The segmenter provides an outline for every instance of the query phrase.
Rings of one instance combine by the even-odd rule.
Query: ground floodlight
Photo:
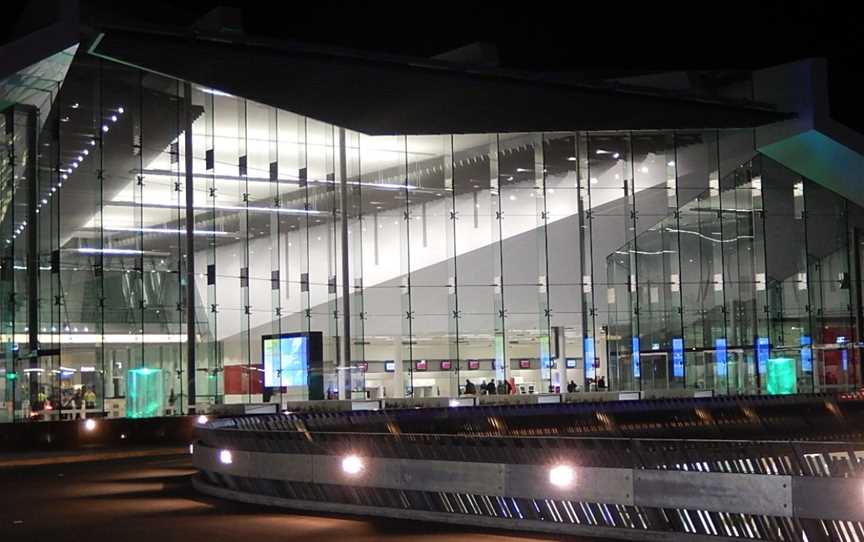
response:
[[[342,461],[342,469],[346,474],[351,475],[356,475],[360,473],[364,470],[364,463],[361,458],[355,455],[349,455],[344,457]]]
[[[233,457],[231,451],[227,450],[221,450],[219,456],[221,463],[226,464],[233,464]]]
[[[568,488],[575,482],[575,472],[572,466],[560,464],[552,467],[549,471],[549,483],[560,488]]]

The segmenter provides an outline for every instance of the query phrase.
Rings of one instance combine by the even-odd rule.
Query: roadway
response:
[[[502,532],[426,523],[345,516],[335,517],[308,514],[222,501],[197,494],[189,483],[194,472],[188,456],[167,456],[32,466],[17,468],[0,468],[0,540],[36,542],[106,542],[110,541],[139,542],[214,542],[243,540],[260,541],[275,540],[284,541],[351,540],[355,542],[374,541],[454,541],[507,542],[557,540],[562,538]],[[585,542],[586,538],[570,538],[565,540]]]

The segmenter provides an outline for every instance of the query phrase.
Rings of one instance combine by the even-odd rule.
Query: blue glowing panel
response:
[[[672,343],[672,348],[673,352],[672,356],[673,366],[673,377],[680,378],[684,378],[684,344],[682,338],[673,338]]]
[[[586,337],[584,340],[584,357],[585,379],[591,379],[595,378],[596,372],[595,373],[594,360],[595,356],[594,341],[592,337]]]
[[[757,366],[759,374],[765,374],[768,360],[770,355],[770,342],[768,337],[758,337],[756,342],[757,362]]]
[[[265,386],[270,387],[297,386],[306,386],[308,382],[308,336],[294,336],[265,338],[263,346],[265,381]]]
[[[727,343],[726,338],[719,338],[715,340],[715,350],[716,362],[715,366],[716,370],[716,375],[719,377],[725,377],[727,374],[727,364],[728,360]]]
[[[640,346],[640,341],[639,337],[632,337],[632,352],[633,374],[634,378],[641,378]]]
[[[801,350],[801,368],[802,372],[812,372],[812,339],[808,336],[803,336],[800,338]]]

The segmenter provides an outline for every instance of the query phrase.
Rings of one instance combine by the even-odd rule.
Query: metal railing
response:
[[[508,428],[520,411],[492,413],[479,408],[465,409],[448,422],[450,412],[404,411],[400,415],[377,413],[275,415],[218,419],[199,427],[194,460],[201,473],[196,484],[202,491],[222,497],[299,509],[375,515],[557,533],[585,534],[632,539],[697,539],[721,537],[754,540],[861,542],[864,538],[864,442],[822,442],[781,440],[633,438],[561,435],[512,435]],[[859,401],[837,399],[826,407],[829,414],[841,417],[859,408]],[[555,466],[574,470],[574,487],[557,488],[551,478]],[[363,464],[364,476],[352,478],[340,463],[351,456]],[[405,431],[419,416],[425,418],[427,427],[446,427],[448,432]],[[383,429],[372,432],[352,428],[380,424]],[[594,414],[615,418],[614,408]],[[555,406],[545,408],[546,414],[560,415]],[[471,427],[479,419],[486,419],[482,427]]]

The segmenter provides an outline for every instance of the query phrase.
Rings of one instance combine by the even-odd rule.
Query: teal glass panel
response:
[[[797,392],[796,368],[794,359],[790,358],[769,358],[767,366],[767,390],[769,395],[774,395],[793,394]]]
[[[128,371],[127,406],[127,418],[139,418],[154,417],[160,415],[164,395],[162,369],[139,368]]]

